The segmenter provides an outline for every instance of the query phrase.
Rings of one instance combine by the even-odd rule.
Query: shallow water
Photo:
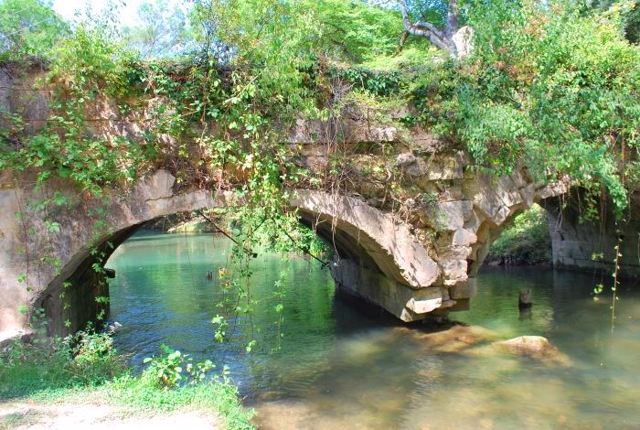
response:
[[[480,274],[470,310],[451,314],[451,318],[473,326],[428,334],[436,328],[417,325],[407,328],[377,309],[357,307],[334,297],[334,285],[328,272],[312,261],[266,254],[253,261],[252,295],[259,302],[250,325],[238,319],[231,342],[223,344],[214,342],[211,318],[220,311],[221,288],[217,279],[207,281],[206,272],[228,264],[230,245],[226,239],[207,235],[160,235],[141,232],[118,248],[107,265],[117,270],[117,277],[111,281],[111,318],[124,325],[115,340],[119,350],[129,353],[135,366],[157,352],[161,342],[199,358],[209,357],[220,366],[228,365],[248,404],[257,410],[256,423],[264,428],[329,429],[524,429],[640,429],[640,289],[626,284],[617,305],[616,326],[612,334],[608,296],[595,303],[590,293],[600,279],[596,276],[540,269],[491,270]],[[491,342],[523,335],[545,335],[571,363],[565,366],[502,352],[491,346]],[[278,330],[273,284],[284,275],[284,322]],[[519,313],[516,296],[521,288],[532,288],[535,303],[530,313]],[[243,351],[249,338],[262,340],[250,355]],[[260,333],[249,333],[249,326]]]

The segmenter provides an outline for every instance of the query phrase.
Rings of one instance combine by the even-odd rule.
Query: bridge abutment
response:
[[[639,207],[636,202],[625,216],[623,221],[617,222],[610,202],[602,203],[597,220],[589,220],[584,215],[584,207],[578,190],[562,197],[546,200],[544,206],[547,212],[550,233],[552,244],[552,260],[554,267],[582,271],[586,270],[601,272],[609,277],[614,269],[615,249],[619,244],[619,276],[629,278],[640,278],[640,219],[632,209]]]

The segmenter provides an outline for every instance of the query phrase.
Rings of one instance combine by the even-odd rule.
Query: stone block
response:
[[[524,187],[520,188],[519,191],[523,201],[524,205],[528,208],[532,206],[535,201],[536,193],[536,188],[535,184],[529,184]]]
[[[462,228],[455,230],[453,235],[452,242],[452,246],[468,246],[475,243],[477,240],[477,236],[472,231]]]
[[[456,156],[448,156],[437,159],[433,162],[427,165],[425,172],[429,180],[447,180],[462,179],[464,175],[463,169],[463,165],[460,160],[460,157]]]
[[[406,307],[410,310],[417,314],[423,314],[431,312],[436,309],[442,306],[443,301],[442,296],[438,298],[422,300],[417,300],[412,298],[406,303]]]
[[[400,167],[405,167],[411,164],[412,164],[416,163],[417,159],[416,158],[412,153],[408,152],[406,153],[402,153],[397,156],[395,164]]]
[[[415,128],[411,129],[409,139],[412,145],[411,146],[417,151],[423,153],[434,153],[442,149],[445,143],[435,135],[427,132],[418,127],[413,127]]]
[[[463,227],[466,220],[468,220],[473,214],[473,206],[470,201],[460,200],[456,201],[439,202],[436,207],[434,224],[436,228],[440,230],[454,231]]]
[[[467,261],[464,259],[447,259],[440,261],[441,265],[442,271],[445,277],[444,285],[449,286],[455,285],[460,282],[468,280],[467,269]]]
[[[457,284],[449,289],[449,294],[451,298],[455,300],[466,299],[473,297],[477,294],[477,284],[475,279],[470,279],[466,282],[462,282]]]
[[[510,215],[511,214],[511,210],[507,207],[505,206],[501,206],[497,212],[493,218],[492,216],[492,221],[498,226],[502,225],[507,219]]]
[[[495,193],[505,206],[510,207],[517,205],[523,202],[523,198],[519,191],[518,186],[515,182],[511,176],[504,176],[499,178],[494,186],[493,191]]]

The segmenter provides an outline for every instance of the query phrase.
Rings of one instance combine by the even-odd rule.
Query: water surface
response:
[[[232,342],[222,344],[214,342],[211,318],[222,311],[217,305],[224,295],[218,279],[208,280],[205,274],[229,263],[230,242],[213,235],[166,235],[141,232],[118,248],[107,264],[118,272],[111,284],[112,319],[124,324],[115,341],[120,350],[130,354],[134,366],[155,353],[162,342],[197,358],[210,358],[220,366],[227,364],[247,403],[258,411],[256,421],[262,428],[331,429],[559,429],[640,429],[640,297],[634,285],[626,285],[617,306],[615,331],[611,332],[609,302],[606,296],[596,303],[591,294],[598,276],[539,269],[490,270],[477,278],[477,295],[472,301],[470,310],[450,315],[453,319],[478,328],[479,337],[430,335],[434,327],[414,326],[406,328],[378,309],[356,307],[335,297],[330,274],[313,261],[266,254],[253,261],[252,297],[257,303],[250,325],[244,317],[231,322]],[[569,367],[497,352],[490,342],[522,335],[545,335],[570,361]],[[532,288],[535,305],[530,313],[521,314],[517,307],[517,296],[520,288]],[[273,283],[283,278],[284,320],[279,325]],[[250,355],[244,352],[249,338],[262,340]]]

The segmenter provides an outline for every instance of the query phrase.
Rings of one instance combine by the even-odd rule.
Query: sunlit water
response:
[[[131,354],[133,365],[156,353],[162,343],[199,358],[209,357],[220,366],[228,365],[248,404],[257,410],[256,423],[264,428],[329,429],[640,429],[640,296],[632,284],[621,291],[615,329],[612,334],[608,298],[595,302],[590,294],[599,277],[540,269],[482,272],[470,310],[450,315],[454,320],[485,328],[486,337],[469,345],[453,337],[430,338],[428,326],[405,328],[379,310],[357,308],[334,297],[334,285],[328,272],[315,263],[301,258],[284,259],[277,255],[264,255],[253,261],[252,295],[258,302],[252,324],[232,320],[232,342],[223,344],[214,342],[211,318],[220,312],[221,289],[218,279],[208,280],[206,274],[228,264],[230,245],[226,239],[205,235],[154,235],[142,232],[119,247],[107,264],[118,272],[111,282],[112,319],[124,324],[115,341],[120,350]],[[497,351],[489,345],[494,340],[524,335],[543,335],[572,361],[568,367]],[[516,303],[519,289],[532,288],[535,303],[530,314],[520,314]],[[278,329],[274,282],[284,277],[284,321]],[[263,340],[251,354],[243,352],[249,338]]]

